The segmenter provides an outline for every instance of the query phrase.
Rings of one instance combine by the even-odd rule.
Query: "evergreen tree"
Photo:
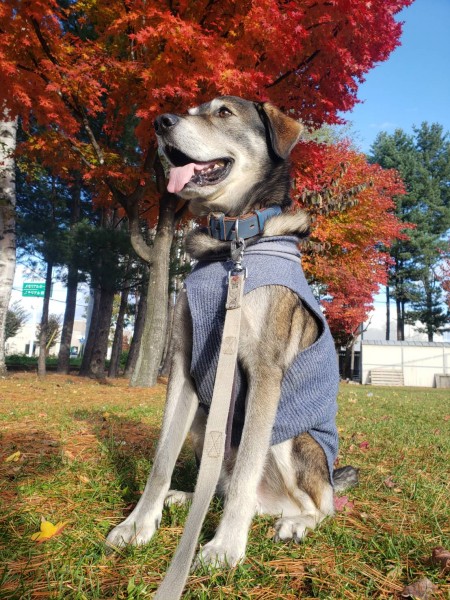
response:
[[[389,274],[388,293],[391,289],[397,308],[397,339],[404,340],[404,324],[421,321],[420,331],[426,332],[430,342],[449,317],[443,308],[440,279],[437,275],[442,256],[445,237],[450,227],[450,142],[441,125],[424,123],[419,127],[415,127],[411,136],[399,129],[392,134],[383,132],[378,135],[371,149],[370,161],[378,163],[385,168],[396,168],[400,173],[406,185],[406,195],[396,197],[396,212],[399,219],[412,229],[407,230],[407,239],[395,241],[390,251],[392,262]],[[412,308],[407,311],[407,304]]]

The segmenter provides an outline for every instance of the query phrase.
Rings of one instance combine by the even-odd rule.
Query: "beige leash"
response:
[[[204,445],[197,482],[191,508],[189,512],[180,542],[164,579],[155,595],[153,600],[178,600],[181,596],[188,577],[201,528],[219,479],[224,455],[227,423],[236,365],[241,318],[241,312],[245,278],[245,270],[240,266],[244,247],[241,243],[239,258],[235,262],[235,266],[229,277],[224,328],[212,399],[206,428]]]

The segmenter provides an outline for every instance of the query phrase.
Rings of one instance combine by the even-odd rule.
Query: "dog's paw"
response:
[[[164,504],[167,506],[176,505],[184,505],[188,503],[188,502],[192,500],[194,494],[191,492],[186,492],[174,490],[169,490],[165,498]]]
[[[111,530],[106,539],[106,546],[111,550],[129,545],[137,546],[146,544],[150,541],[158,527],[160,523],[155,520],[155,524],[148,521],[141,523],[136,521],[132,522],[125,521]]]
[[[199,551],[193,565],[193,571],[202,567],[211,568],[219,568],[224,567],[228,568],[233,567],[240,563],[245,557],[245,548],[241,550],[236,547],[231,547],[216,543],[212,539]]]
[[[275,530],[274,541],[293,541],[298,543],[304,539],[308,529],[314,529],[316,522],[313,517],[304,515],[306,516],[286,517],[278,519],[275,524]]]

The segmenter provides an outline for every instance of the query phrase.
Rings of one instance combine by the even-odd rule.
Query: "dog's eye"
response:
[[[225,106],[223,106],[219,108],[218,113],[217,113],[219,117],[224,118],[232,115],[232,112]]]

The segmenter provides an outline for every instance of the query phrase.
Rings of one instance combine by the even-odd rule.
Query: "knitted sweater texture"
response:
[[[321,324],[321,333],[315,343],[298,354],[284,375],[276,417],[272,432],[272,445],[278,444],[307,431],[320,444],[326,454],[331,480],[338,447],[338,437],[335,422],[339,378],[336,354],[332,337],[323,314],[306,281],[301,265],[296,237],[264,237],[245,251],[243,262],[248,271],[244,292],[246,294],[259,287],[270,285],[280,285],[291,289],[314,312]],[[206,407],[210,405],[213,391],[224,321],[228,274],[232,267],[231,261],[221,262],[200,261],[185,282],[193,324],[193,351],[191,365],[191,374],[195,382],[200,403]],[[238,444],[241,436],[245,413],[245,401],[247,386],[245,374],[238,364],[237,380],[238,390],[233,424],[232,443]]]

